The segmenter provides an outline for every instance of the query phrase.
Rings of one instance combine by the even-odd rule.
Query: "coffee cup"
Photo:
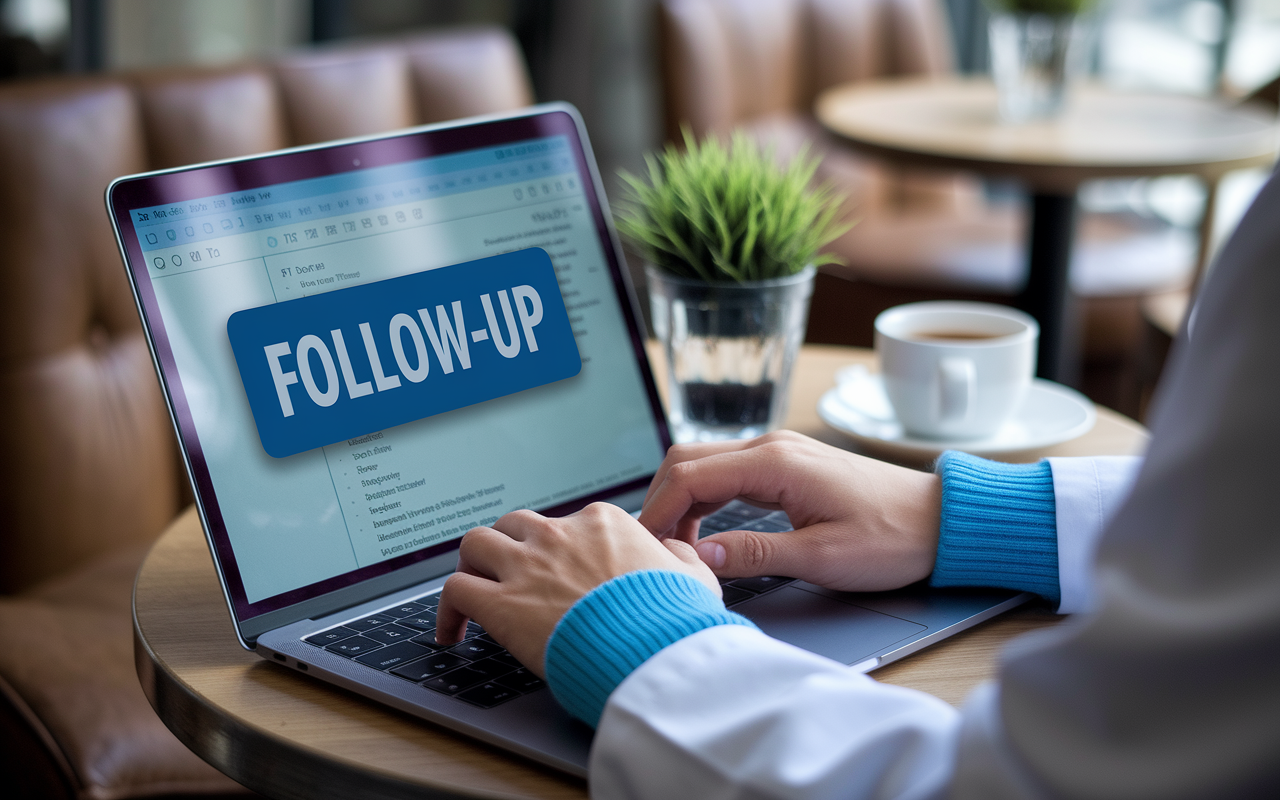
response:
[[[875,320],[875,344],[886,394],[906,434],[927,438],[964,440],[991,437],[1017,411],[1027,394],[1035,369],[1039,326],[1031,316],[1006,306],[982,303],[942,301],[914,303],[895,307],[882,312]]]

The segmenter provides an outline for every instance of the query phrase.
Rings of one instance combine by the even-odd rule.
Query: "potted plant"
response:
[[[1067,84],[1072,72],[1081,39],[1079,17],[1093,5],[1094,0],[986,0],[992,12],[989,25],[989,36],[992,74],[997,90],[1000,114],[1005,121],[1018,122],[1051,118],[1059,114],[1065,101]]]
[[[668,408],[676,441],[748,438],[778,427],[784,417],[791,368],[803,337],[816,267],[837,260],[820,249],[849,228],[839,220],[843,199],[827,185],[811,186],[818,161],[804,149],[784,167],[740,132],[727,147],[714,137],[698,142],[686,129],[683,151],[670,144],[662,153],[647,158],[648,180],[624,172],[622,176],[630,190],[618,216],[618,228],[649,262],[646,269],[654,330],[664,345],[668,368]]]

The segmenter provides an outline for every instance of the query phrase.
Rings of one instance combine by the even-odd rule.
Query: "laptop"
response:
[[[593,731],[563,712],[541,680],[473,622],[463,643],[442,649],[433,642],[437,599],[465,532],[521,507],[559,516],[603,500],[635,513],[672,439],[644,348],[645,333],[585,129],[572,106],[551,103],[522,111],[127,177],[111,182],[106,200],[239,642],[263,658],[572,774],[585,776]],[[848,595],[779,576],[725,581],[725,603],[778,638],[868,672],[1015,606],[1029,596],[1000,591],[940,591],[918,586],[886,593]],[[789,530],[786,515],[735,502],[704,523],[704,530]]]

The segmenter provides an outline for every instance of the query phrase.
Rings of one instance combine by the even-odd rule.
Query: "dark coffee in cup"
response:
[[[940,330],[936,331],[919,331],[910,333],[906,338],[915,341],[935,341],[939,342],[956,341],[973,341],[999,338],[1006,334],[961,330]]]

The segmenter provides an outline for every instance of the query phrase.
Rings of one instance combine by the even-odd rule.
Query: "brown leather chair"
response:
[[[84,79],[52,79],[0,86],[0,465],[0,759],[0,791],[6,796],[107,800],[158,795],[225,794],[245,791],[192,754],[163,726],[140,690],[132,659],[131,587],[145,550],[189,500],[180,458],[102,200],[107,182],[119,175],[518,107],[531,103],[531,89],[519,49],[507,32],[490,29],[469,29],[352,48],[321,49],[290,55],[277,62],[213,70],[172,70]]]
[[[894,168],[859,157],[824,131],[812,115],[813,99],[824,89],[848,82],[880,78],[940,75],[954,70],[948,21],[940,0],[663,0],[658,9],[667,138],[678,142],[680,126],[687,125],[699,136],[745,128],[786,156],[808,140],[824,158],[818,177],[832,180],[849,195],[848,211],[859,224],[831,246],[848,264],[823,268],[813,300],[808,340],[869,346],[874,315],[893,304],[955,296],[1009,303],[1025,278],[1025,214],[1020,204],[988,205],[974,176]],[[1088,299],[1088,348],[1095,354],[1133,351],[1140,329],[1136,297],[1184,283],[1195,255],[1192,236],[1110,216],[1084,215],[1073,266],[1073,288]]]

